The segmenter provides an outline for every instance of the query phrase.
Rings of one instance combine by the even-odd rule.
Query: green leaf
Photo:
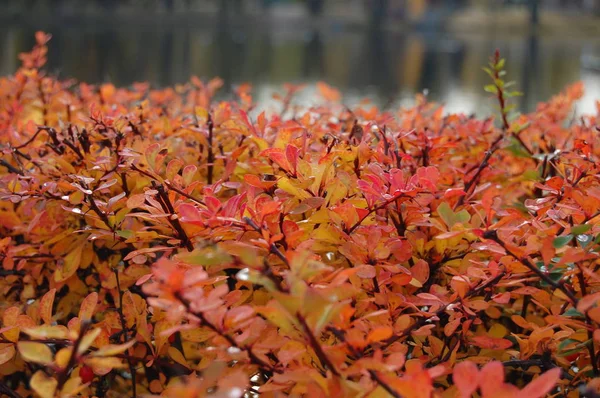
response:
[[[588,224],[584,224],[580,225],[574,226],[571,228],[571,234],[576,235],[580,235],[585,233],[590,230],[592,226]]]
[[[497,94],[498,92],[498,90],[496,86],[492,84],[487,84],[489,85],[484,86],[484,90],[487,92],[494,94]]]
[[[538,170],[526,170],[522,175],[523,180],[528,181],[539,181],[540,177]]]
[[[526,158],[530,158],[531,156],[523,147],[515,137],[511,137],[510,140],[510,144],[505,148],[510,152],[515,156],[518,157]]]
[[[590,339],[583,342],[580,342],[573,340],[568,339],[559,345],[560,350],[562,351],[558,354],[561,356],[566,356],[580,352],[583,349],[589,346],[592,342],[592,340]],[[568,346],[575,343],[579,343],[573,347],[567,350],[563,349]],[[564,344],[567,343],[569,344]]]
[[[554,239],[553,244],[554,248],[558,249],[563,247],[569,243],[572,239],[574,235],[569,234],[564,236],[560,236]]]
[[[457,223],[461,223],[463,224],[469,221],[471,217],[468,211],[464,209],[457,213],[454,212],[450,207],[447,202],[444,202],[438,206],[437,211],[440,216],[447,226],[450,228]]]
[[[574,344],[578,344],[579,342],[578,340],[570,339],[566,339],[559,343],[558,347],[560,351],[563,351],[568,347]]]
[[[501,58],[495,66],[496,70],[502,70],[504,68],[506,61],[506,59],[505,58]]]
[[[564,272],[560,270],[555,270],[547,274],[551,280],[555,282],[559,282],[563,277],[564,276]]]
[[[574,308],[570,308],[566,311],[565,311],[564,315],[570,317],[582,318],[585,316]]]
[[[134,231],[130,230],[119,230],[118,232],[117,230],[117,235],[123,238],[128,239],[134,236]]]

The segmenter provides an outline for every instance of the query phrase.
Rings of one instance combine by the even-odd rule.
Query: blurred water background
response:
[[[483,90],[488,78],[481,68],[496,47],[506,57],[509,77],[525,95],[518,100],[521,111],[528,111],[569,84],[580,80],[585,83],[586,95],[577,108],[578,113],[595,111],[595,100],[600,99],[600,0],[308,0],[0,0],[0,75],[10,74],[19,67],[18,54],[32,46],[36,29],[52,33],[48,66],[49,72],[91,83],[110,82],[120,86],[148,80],[155,88],[185,82],[192,74],[202,78],[221,77],[226,81],[225,94],[236,84],[248,82],[255,86],[254,96],[265,105],[284,82],[306,83],[310,86],[297,99],[309,104],[314,98],[314,83],[322,80],[340,89],[349,105],[367,96],[374,104],[385,107],[411,104],[416,92],[426,92],[431,99],[445,104],[449,111],[487,114],[493,111],[493,102]]]

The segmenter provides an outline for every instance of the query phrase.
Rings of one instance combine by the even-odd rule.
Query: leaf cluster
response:
[[[573,117],[573,105],[584,89],[577,83],[527,115],[512,115],[502,59],[496,52],[487,71],[494,82],[488,88],[500,105],[500,121],[445,113],[443,107],[418,97],[414,108],[383,111],[365,104],[352,109],[343,105],[338,91],[321,82],[318,87],[322,102],[309,108],[295,105],[292,97],[301,87],[286,85],[280,112],[258,112],[249,86],[241,85],[231,101],[215,101],[220,79],[204,82],[195,77],[181,86],[155,90],[143,82],[126,89],[57,79],[43,72],[49,35],[39,32],[34,50],[20,56],[24,64],[14,75],[0,79],[0,392],[13,397],[30,396],[218,396],[471,397],[597,396],[600,392],[600,177],[600,103],[596,115]]]

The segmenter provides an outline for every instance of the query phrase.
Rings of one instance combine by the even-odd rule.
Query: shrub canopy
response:
[[[0,79],[0,254],[1,266],[0,391],[15,397],[35,393],[43,397],[82,395],[111,396],[256,396],[436,397],[541,397],[556,391],[573,398],[585,390],[597,391],[600,341],[599,214],[599,115],[578,116],[572,106],[583,92],[577,83],[527,115],[512,116],[502,60],[496,52],[487,70],[493,82],[486,88],[500,103],[500,117],[481,119],[460,114],[445,114],[443,108],[419,96],[414,108],[385,111],[366,105],[351,109],[341,104],[338,91],[320,82],[321,105],[301,108],[292,103],[297,86],[286,86],[280,113],[257,113],[249,86],[241,85],[230,102],[212,100],[222,81],[203,82],[196,78],[181,86],[154,91],[143,82],[128,89],[58,80],[42,72],[49,36],[38,32],[36,48],[21,57],[24,65],[12,76]]]

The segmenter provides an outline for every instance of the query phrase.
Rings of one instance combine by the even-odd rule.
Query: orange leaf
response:
[[[578,302],[577,309],[579,312],[584,313],[599,302],[600,300],[600,292],[596,292],[598,293],[591,294],[584,297]]]
[[[3,325],[6,327],[16,326],[17,320],[19,316],[20,312],[19,308],[15,307],[9,307],[4,311],[3,316]],[[18,327],[11,328],[13,329],[3,331],[3,334],[7,340],[9,340],[13,342],[17,342],[19,335],[20,331]]]
[[[15,349],[13,344],[5,346],[2,348],[0,348],[0,365],[1,365],[7,362],[13,358],[15,354]]]
[[[372,330],[369,333],[367,337],[368,342],[376,342],[381,341],[387,339],[391,337],[393,333],[393,329],[391,327],[387,326],[379,326],[381,327],[376,327]]]
[[[338,102],[341,98],[341,96],[340,92],[336,89],[335,89],[323,82],[318,82],[317,84],[317,88],[320,94],[321,95],[328,101],[334,102]]]
[[[429,264],[425,261],[420,258],[410,270],[412,276],[418,281],[423,285],[429,278],[430,273],[430,269]]]

